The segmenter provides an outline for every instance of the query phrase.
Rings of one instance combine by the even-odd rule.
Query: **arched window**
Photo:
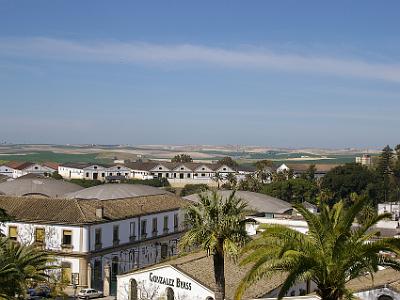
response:
[[[209,296],[209,297],[206,298],[206,300],[214,300],[214,298],[213,298]]]
[[[131,279],[130,284],[130,298],[128,299],[133,300],[138,300],[138,290],[137,281],[135,279]]]
[[[393,297],[392,297],[388,295],[382,295],[378,297],[378,300],[394,300]]]
[[[166,290],[167,294],[166,292],[167,296],[167,300],[173,300],[175,299],[174,294],[174,292],[172,288],[168,287]]]

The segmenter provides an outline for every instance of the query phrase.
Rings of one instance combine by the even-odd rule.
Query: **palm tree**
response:
[[[233,173],[229,173],[226,178],[227,181],[229,182],[231,189],[236,189],[237,182],[237,178],[236,177]]]
[[[286,278],[279,292],[278,299],[282,298],[297,281],[310,280],[316,284],[317,288],[316,293],[325,300],[351,299],[352,293],[345,287],[348,281],[366,274],[372,275],[378,270],[378,266],[386,266],[400,271],[400,263],[386,254],[400,254],[400,240],[395,238],[384,238],[373,241],[380,234],[372,228],[379,221],[391,215],[385,214],[372,216],[363,224],[353,225],[356,217],[365,205],[365,199],[361,199],[346,209],[342,200],[332,207],[325,205],[320,206],[321,213],[317,215],[310,212],[301,205],[294,205],[308,224],[309,232],[304,234],[284,226],[262,226],[263,231],[260,237],[250,242],[242,252],[248,255],[241,261],[242,265],[253,264],[252,267],[243,279],[236,292],[235,299],[240,299],[246,288],[253,283],[263,277],[267,278],[275,273],[286,272]]]
[[[213,178],[213,180],[217,182],[217,188],[220,189],[220,181],[224,180],[223,179],[222,175],[218,172],[216,172]]]
[[[186,249],[189,247],[199,247],[213,256],[214,275],[216,284],[215,300],[223,300],[225,297],[225,277],[224,266],[225,256],[235,257],[238,255],[240,248],[247,240],[247,233],[245,229],[244,216],[244,211],[247,205],[241,199],[236,197],[233,191],[228,198],[224,199],[215,192],[211,194],[201,194],[199,203],[187,206],[185,220],[190,229],[180,240],[180,249]]]
[[[11,299],[15,299],[16,294],[20,295],[25,293],[27,285],[31,282],[41,282],[48,279],[47,271],[56,267],[51,266],[52,260],[48,253],[38,249],[31,245],[22,245],[14,242],[5,237],[0,237],[0,298]]]

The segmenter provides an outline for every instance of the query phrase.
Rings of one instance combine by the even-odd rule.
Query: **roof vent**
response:
[[[104,215],[104,209],[103,207],[99,207],[97,208],[96,209],[96,218],[103,219]]]

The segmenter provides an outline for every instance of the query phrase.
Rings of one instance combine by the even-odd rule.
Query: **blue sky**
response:
[[[0,140],[19,143],[183,144],[244,144],[292,147],[378,147],[400,143],[398,131],[400,114],[400,3],[396,1],[276,1],[10,1],[0,0]]]

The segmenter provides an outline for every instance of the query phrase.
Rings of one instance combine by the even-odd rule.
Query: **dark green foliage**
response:
[[[318,188],[315,182],[300,178],[286,180],[273,182],[269,184],[264,185],[261,191],[262,193],[293,203],[300,203],[306,201],[312,203],[316,203],[316,198],[318,194]]]
[[[177,154],[179,155],[175,155],[171,160],[171,162],[178,162],[185,163],[192,162],[193,160],[190,155],[184,154]]]
[[[223,164],[230,167],[235,169],[236,168],[238,167],[238,163],[230,157],[228,156],[227,156],[223,158],[218,161],[218,163]]]
[[[147,180],[133,179],[124,180],[120,183],[137,184],[141,184],[156,187],[164,187],[171,186],[166,178],[155,178],[153,179],[145,179]]]
[[[19,244],[12,241],[5,237],[0,237],[0,299],[17,299],[16,295],[25,295],[28,284],[36,282],[42,282],[48,279],[47,270],[56,268],[49,265],[52,259],[48,252],[36,248],[32,245],[28,246]]]
[[[236,300],[241,299],[244,291],[256,282],[262,279],[266,281],[274,275],[279,274],[283,275],[285,280],[281,287],[277,298],[282,299],[293,286],[299,282],[306,280],[315,282],[317,286],[316,293],[324,300],[354,299],[352,293],[346,285],[348,281],[370,274],[371,276],[378,271],[380,266],[393,268],[400,271],[400,262],[393,258],[400,252],[400,240],[396,238],[382,238],[377,241],[371,242],[369,240],[380,237],[373,228],[378,222],[391,216],[388,214],[369,216],[368,221],[355,229],[353,225],[355,219],[366,205],[367,198],[358,198],[350,207],[346,207],[342,200],[332,207],[328,205],[320,205],[320,214],[313,214],[301,205],[294,205],[307,223],[309,231],[306,235],[283,225],[270,225],[264,224],[260,226],[261,232],[258,238],[251,241],[246,245],[242,254],[243,259],[240,265],[249,265],[250,269],[239,285],[235,296]]]
[[[94,180],[76,179],[71,179],[70,182],[81,186],[85,188],[91,187],[103,184],[105,183],[99,180]]]
[[[56,171],[52,173],[51,177],[54,179],[58,180],[62,180],[64,178],[57,172],[59,171]]]
[[[183,197],[187,195],[196,194],[201,193],[208,190],[209,188],[207,184],[186,184],[182,190],[180,194],[181,197]]]
[[[329,190],[333,193],[333,199],[335,203],[341,199],[345,199],[348,204],[350,201],[350,196],[352,193],[356,193],[360,195],[364,193],[367,189],[367,187],[372,187],[371,184],[376,183],[375,178],[373,173],[366,167],[356,163],[346,164],[347,165],[339,166],[334,168],[325,175],[322,180],[322,188]]]
[[[248,239],[244,221],[246,205],[241,199],[236,197],[234,191],[228,198],[223,198],[214,192],[210,195],[206,194],[200,194],[200,199],[199,203],[190,205],[186,208],[185,221],[190,228],[180,240],[179,244],[182,251],[194,247],[198,247],[213,256],[214,270],[214,276],[216,284],[215,297],[216,300],[221,300],[225,299],[225,280],[224,261],[226,256],[237,257],[240,249]]]

